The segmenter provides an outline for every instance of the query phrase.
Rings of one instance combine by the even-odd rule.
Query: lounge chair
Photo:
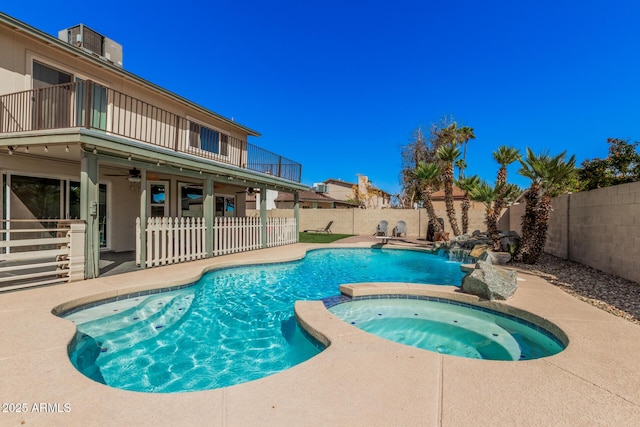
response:
[[[406,223],[403,221],[398,221],[396,225],[393,230],[392,235],[395,237],[399,237],[402,235],[407,236],[407,232]]]
[[[330,221],[325,227],[321,228],[305,230],[302,232],[306,233],[308,232],[323,233],[332,234],[331,230],[330,229],[334,221]]]
[[[386,236],[387,234],[388,226],[388,222],[385,220],[383,220],[378,224],[375,235],[378,236]]]

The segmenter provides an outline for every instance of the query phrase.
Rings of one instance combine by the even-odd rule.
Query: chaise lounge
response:
[[[311,229],[302,231],[305,233],[309,232],[322,233],[332,234],[332,233],[330,229],[334,221],[330,221],[324,228]]]

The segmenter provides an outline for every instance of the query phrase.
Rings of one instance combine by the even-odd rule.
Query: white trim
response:
[[[164,213],[163,217],[167,217],[170,216],[170,206],[169,202],[170,196],[170,181],[164,180],[147,180],[147,205],[148,217],[150,218],[156,216],[152,214],[152,209],[151,196],[152,198],[151,187],[153,185],[162,185],[165,187],[165,191],[164,196],[165,196],[163,205],[164,209]],[[160,203],[154,203],[153,206],[160,206]]]

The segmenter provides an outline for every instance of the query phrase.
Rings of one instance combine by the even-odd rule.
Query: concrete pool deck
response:
[[[73,283],[0,294],[0,425],[130,426],[134,425],[283,426],[454,426],[581,425],[639,426],[640,422],[640,327],[600,310],[573,297],[536,276],[519,272],[518,292],[504,305],[528,311],[552,322],[564,331],[571,342],[563,352],[548,358],[519,362],[482,361],[442,355],[387,341],[354,328],[332,316],[320,302],[298,302],[295,310],[300,319],[332,344],[315,358],[275,375],[224,389],[174,394],[150,394],[113,389],[84,377],[69,362],[66,346],[76,331],[73,324],[50,313],[54,307],[73,301],[92,301],[143,289],[171,286],[195,281],[204,270],[232,265],[292,260],[303,257],[308,248],[371,246],[371,241],[352,244],[315,245],[299,244],[238,254]],[[421,286],[425,293],[457,299],[467,298],[452,287]],[[396,292],[400,288],[409,292],[412,285],[365,285],[377,292]],[[16,405],[27,410],[17,414]]]

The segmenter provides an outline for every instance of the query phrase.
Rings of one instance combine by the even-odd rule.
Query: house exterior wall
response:
[[[32,62],[36,60],[47,65],[72,74],[85,80],[90,80],[153,105],[162,105],[164,109],[181,116],[188,117],[194,120],[222,131],[233,137],[246,140],[248,134],[228,124],[222,120],[174,99],[128,78],[117,75],[113,70],[101,67],[81,57],[75,56],[55,46],[36,41],[27,36],[22,32],[11,30],[4,26],[0,26],[0,90],[0,95],[32,89]],[[138,126],[145,126],[144,120],[137,120]]]
[[[349,200],[353,200],[354,198],[353,190],[352,185],[354,184],[345,183],[344,185],[340,184],[332,183],[327,183],[328,194],[331,198],[344,201]]]

